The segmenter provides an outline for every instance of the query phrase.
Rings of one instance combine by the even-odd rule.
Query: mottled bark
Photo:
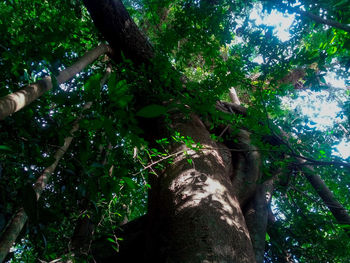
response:
[[[24,210],[24,208],[20,208],[16,213],[13,218],[12,218],[10,223],[2,234],[0,238],[0,262],[4,262],[3,261],[6,257],[10,249],[20,233],[28,218],[27,214]]]
[[[199,143],[205,148],[197,151],[188,148],[183,144],[179,144],[172,147],[172,152],[187,152],[177,156],[174,161],[155,181],[151,198],[149,213],[150,244],[146,258],[155,262],[255,262],[254,253],[241,209],[231,182],[231,175],[232,171],[230,151],[212,141],[208,132],[198,117],[192,116],[186,122],[181,114],[173,119],[174,129],[178,131],[184,136],[190,136],[195,142]],[[191,164],[186,159],[192,159]]]
[[[238,105],[242,104],[241,103],[234,87],[231,87],[229,90],[229,95],[232,102],[233,103],[237,104]]]
[[[4,119],[10,115],[20,110],[44,94],[48,90],[52,89],[52,81],[51,77],[45,77],[45,78],[27,86],[21,90],[0,98],[0,120]],[[94,61],[101,55],[111,51],[109,47],[105,44],[101,44],[101,45],[92,50],[88,52],[75,63],[71,66],[63,70],[56,76],[57,84],[61,84],[67,81],[72,78],[83,69]]]

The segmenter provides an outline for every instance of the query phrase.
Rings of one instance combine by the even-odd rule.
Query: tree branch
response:
[[[294,7],[286,6],[285,7],[286,9],[292,12],[297,13],[304,16],[309,18],[313,20],[318,23],[327,25],[333,27],[343,30],[347,32],[350,32],[350,26],[343,24],[340,23],[336,21],[328,19],[325,19],[310,12],[300,10],[300,9]]]
[[[345,167],[350,168],[350,164],[345,162],[335,161],[327,161],[315,160],[311,158],[305,157],[298,155],[294,155],[294,157],[303,159],[309,162],[299,163],[296,164],[298,165],[330,165],[341,166]]]
[[[17,212],[8,226],[3,233],[0,238],[0,262],[2,262],[15,241],[27,221],[28,217],[23,207],[17,211]],[[41,175],[37,180],[33,187],[38,201],[49,180],[51,176],[54,172],[59,162],[68,149],[73,139],[73,133],[79,129],[79,124],[80,116],[74,123],[69,136],[65,138],[63,146],[59,148],[56,152],[54,156],[54,162],[43,171]],[[90,108],[93,103],[89,102],[84,106],[84,110]]]
[[[10,115],[20,110],[32,102],[37,99],[53,87],[52,80],[50,76],[49,76],[35,83],[31,84],[27,86],[21,90],[0,98],[0,120],[4,119]],[[100,55],[112,52],[109,46],[105,44],[102,44],[97,47],[89,51],[75,63],[71,66],[63,70],[56,76],[57,84],[61,84],[67,81],[72,78],[78,73],[82,70],[88,65],[97,59]]]

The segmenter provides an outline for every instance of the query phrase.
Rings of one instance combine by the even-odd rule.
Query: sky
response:
[[[336,101],[327,101],[325,104],[325,100],[329,94],[327,91],[316,92],[308,91],[301,91],[297,99],[284,98],[284,102],[286,107],[292,110],[298,107],[305,116],[315,124],[313,125],[309,124],[311,128],[315,128],[322,131],[327,131],[331,132],[332,127],[338,122],[342,122],[344,120],[337,116],[341,109]],[[273,32],[283,42],[288,40],[291,36],[289,30],[295,19],[295,15],[286,13],[286,14],[274,10],[269,14],[261,12],[261,7],[258,7],[253,9],[250,15],[250,19],[255,21],[257,25],[263,24],[269,26],[273,26],[274,28]],[[350,157],[350,145],[349,141],[343,137],[333,149],[333,155],[341,157],[345,159]],[[344,79],[340,79],[333,73],[329,71],[325,77],[326,83],[335,88],[347,89]],[[253,61],[257,63],[262,63],[262,58],[257,56]]]
[[[273,26],[275,27],[273,31],[281,41],[285,41],[289,39],[290,39],[291,35],[290,36],[289,29],[290,27],[294,21],[295,15],[293,14],[284,14],[275,10],[272,11],[271,14],[267,15],[261,15],[261,9],[257,8],[254,8],[251,13],[250,15],[250,19],[255,21],[256,24],[259,25],[263,24],[269,26]]]

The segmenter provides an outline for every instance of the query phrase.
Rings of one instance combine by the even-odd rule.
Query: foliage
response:
[[[0,123],[0,233],[19,206],[24,206],[29,215],[29,222],[19,239],[13,261],[53,260],[65,254],[77,220],[83,213],[87,213],[96,226],[95,238],[111,234],[121,223],[147,213],[148,178],[172,159],[167,148],[170,141],[181,142],[198,151],[202,146],[176,132],[170,138],[161,138],[155,147],[144,140],[141,122],[153,118],[168,118],[168,113],[174,111],[189,112],[189,108],[200,115],[203,120],[210,118],[213,130],[223,124],[231,124],[234,130],[243,127],[252,131],[252,141],[261,150],[266,180],[280,169],[287,183],[276,188],[273,205],[278,227],[267,241],[266,262],[277,262],[283,253],[289,254],[298,262],[341,262],[348,262],[350,256],[349,237],[345,234],[344,226],[338,224],[301,173],[295,169],[291,150],[306,157],[322,161],[345,161],[333,153],[334,146],[342,140],[349,141],[349,93],[343,90],[338,91],[342,130],[337,122],[324,131],[309,127],[311,120],[300,112],[288,109],[283,102],[286,97],[297,99],[301,92],[289,84],[281,85],[282,78],[293,69],[302,68],[306,73],[302,81],[305,89],[315,92],[325,88],[331,95],[334,89],[325,83],[324,76],[331,71],[348,80],[350,63],[350,38],[348,32],[317,23],[300,15],[296,19],[290,31],[293,35],[287,42],[280,41],[270,27],[249,21],[249,12],[259,4],[266,13],[276,9],[284,13],[287,7],[279,1],[249,1],[183,0],[171,1],[149,0],[124,1],[138,25],[150,39],[157,52],[153,68],[136,69],[127,59],[117,66],[103,57],[68,83],[56,88],[26,108]],[[100,39],[85,8],[80,1],[40,1],[12,0],[0,2],[0,96],[5,95],[48,74],[53,75],[60,69],[68,66],[86,51],[97,45]],[[30,187],[45,168],[53,162],[52,156],[68,135],[73,123],[83,113],[71,148],[59,165],[51,181],[39,202],[35,203]],[[340,202],[349,210],[349,169],[334,165],[314,167]],[[304,1],[298,1],[308,11],[327,16],[344,24],[349,24],[350,11],[345,1]],[[247,117],[222,113],[215,110],[215,101],[226,98],[229,87],[236,87],[244,105],[248,107]],[[262,139],[272,134],[283,136],[280,130],[287,131],[289,148],[285,145],[273,146]],[[100,85],[108,63],[113,65],[113,71],[106,84]],[[89,101],[93,102],[92,107],[82,113],[82,106]],[[88,199],[89,207],[82,210],[78,203]],[[264,60],[260,65],[253,59],[260,56]],[[281,159],[283,153],[291,157]],[[180,76],[187,85],[184,89]],[[165,61],[171,61],[171,68]]]

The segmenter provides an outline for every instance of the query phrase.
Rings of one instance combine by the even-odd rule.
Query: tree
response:
[[[11,69],[4,72],[4,95],[17,85],[41,77],[43,73],[59,76],[56,68],[60,68],[100,39],[91,23],[91,20],[110,46],[109,58],[104,58],[60,88],[53,77],[53,91],[1,123],[4,131],[1,157],[4,195],[0,213],[8,223],[0,240],[7,240],[9,226],[19,226],[8,216],[20,206],[29,217],[29,223],[22,235],[25,241],[17,249],[24,257],[66,260],[73,257],[83,260],[134,262],[264,262],[328,262],[331,256],[337,263],[349,260],[347,235],[350,222],[347,210],[349,163],[332,155],[333,142],[347,136],[348,102],[338,95],[344,121],[329,134],[309,128],[307,120],[296,112],[282,110],[281,97],[297,96],[299,89],[325,89],[324,73],[336,66],[339,75],[347,77],[349,36],[341,30],[346,28],[346,11],[336,9],[329,3],[306,1],[301,2],[305,9],[317,7],[321,15],[331,15],[321,21],[337,21],[338,26],[327,30],[309,20],[301,21],[295,26],[295,33],[287,43],[281,43],[267,26],[255,26],[246,15],[255,5],[242,1],[126,1],[133,20],[120,0],[84,0],[87,11],[77,2],[64,2],[58,7],[37,1],[26,2],[24,8],[33,7],[22,18],[20,25],[31,20],[41,10],[42,33],[31,36],[34,45],[24,46],[23,29],[9,20],[7,27],[19,36],[9,44],[0,43],[4,50],[0,66]],[[74,142],[68,156],[60,160],[58,169],[39,202],[31,187],[36,174],[53,161],[49,156],[55,147],[61,145],[73,125]],[[18,1],[4,2],[1,13],[10,17],[20,12]],[[264,10],[293,10],[292,4],[281,6],[273,1],[260,1]],[[52,27],[63,31],[75,23],[74,32],[59,40]],[[105,86],[101,80],[111,64],[114,70]],[[264,63],[258,66],[251,58],[261,55]],[[92,106],[81,113],[81,105],[91,101]],[[24,61],[17,61],[16,54],[27,54]],[[38,51],[36,44],[44,39],[46,44]],[[22,81],[16,81],[20,71],[26,72]],[[232,42],[235,35],[242,37],[243,42]],[[54,20],[62,11],[67,19]],[[30,61],[31,76],[24,62]],[[327,86],[330,95],[335,90]],[[228,102],[230,89],[232,102]],[[46,249],[39,249],[43,242]],[[4,39],[11,38],[7,32]]]

